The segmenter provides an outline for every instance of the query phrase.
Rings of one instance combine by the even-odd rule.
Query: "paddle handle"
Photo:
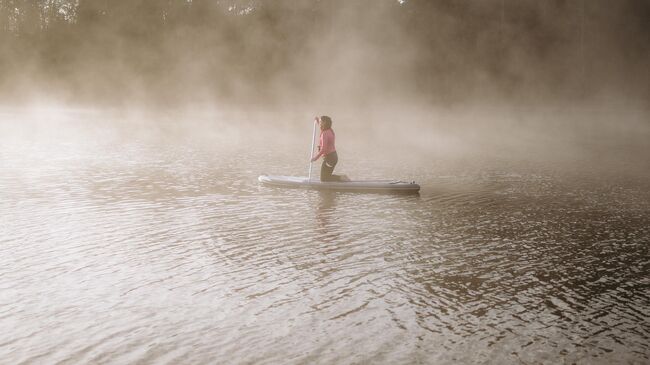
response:
[[[315,119],[314,122],[312,137],[310,153],[309,173],[308,174],[309,178],[309,182],[311,182],[312,168],[312,166],[313,162],[312,162],[314,150],[315,137],[316,133],[316,129],[317,119]]]

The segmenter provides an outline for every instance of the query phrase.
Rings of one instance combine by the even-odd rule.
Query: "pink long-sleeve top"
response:
[[[314,158],[315,161],[322,156],[324,156],[336,151],[335,146],[335,136],[334,132],[331,128],[321,131],[320,135],[319,152]]]

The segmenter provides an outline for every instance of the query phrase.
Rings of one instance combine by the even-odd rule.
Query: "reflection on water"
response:
[[[37,143],[19,139],[1,146],[0,248],[4,263],[0,266],[0,358],[9,363],[125,363],[129,362],[180,363],[260,362],[265,363],[546,363],[641,363],[650,361],[649,285],[650,190],[646,180],[630,181],[581,172],[561,173],[520,165],[507,170],[451,166],[407,168],[420,173],[403,177],[416,180],[422,185],[421,195],[407,196],[284,190],[259,186],[255,177],[262,172],[301,173],[286,156],[239,143],[211,145],[159,140],[64,138]],[[403,168],[387,167],[374,173],[392,177],[405,175]],[[347,171],[364,171],[348,160]]]

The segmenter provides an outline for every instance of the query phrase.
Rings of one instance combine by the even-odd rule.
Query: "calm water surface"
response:
[[[584,169],[560,172],[546,166],[519,163],[487,165],[480,161],[385,164],[349,148],[339,167],[353,177],[402,177],[422,184],[421,194],[412,196],[318,192],[265,188],[255,180],[260,173],[304,175],[307,144],[302,140],[271,147],[258,139],[226,130],[198,138],[167,138],[160,134],[116,132],[103,124],[65,121],[53,128],[36,124],[16,131],[10,117],[5,117],[0,157],[0,357],[2,363],[207,363],[530,363],[650,363],[650,185],[646,178],[607,177]]]

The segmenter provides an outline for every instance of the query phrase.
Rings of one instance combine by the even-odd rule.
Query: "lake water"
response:
[[[340,146],[341,170],[352,177],[398,178],[416,181],[423,187],[419,195],[333,193],[267,188],[257,183],[259,173],[305,175],[309,142],[286,138],[267,139],[223,126],[189,134],[173,123],[151,130],[152,124],[120,125],[71,116],[58,120],[17,122],[11,115],[3,115],[0,154],[0,358],[2,363],[152,363],[156,364],[205,363],[353,364],[358,363],[566,363],[597,364],[650,362],[650,181],[646,175],[601,174],[588,165],[557,169],[553,165],[515,160],[432,159],[391,163],[348,146]]]

